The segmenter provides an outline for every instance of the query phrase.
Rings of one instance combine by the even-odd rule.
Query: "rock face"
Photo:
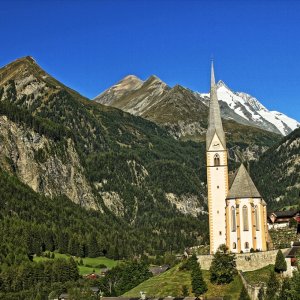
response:
[[[59,150],[53,141],[27,128],[27,129],[9,120],[4,116],[0,116],[0,158],[3,166],[10,172],[14,173],[24,183],[30,186],[33,190],[51,197],[64,194],[78,204],[84,207],[97,209],[98,207],[95,197],[89,184],[84,175],[84,171],[79,159],[72,140],[70,138]]]
[[[69,199],[83,207],[95,209],[105,212],[111,212],[118,217],[124,218],[131,224],[150,214],[158,216],[152,212],[160,207],[158,214],[165,217],[172,211],[172,216],[176,215],[173,205],[166,200],[164,186],[157,190],[155,177],[160,170],[153,169],[155,162],[161,160],[172,161],[176,158],[183,165],[189,164],[190,169],[196,167],[190,163],[189,154],[195,150],[181,145],[169,135],[167,131],[151,122],[116,109],[90,101],[61,83],[41,69],[32,57],[23,57],[0,69],[0,164],[2,168],[14,175],[37,192],[51,197],[66,195]],[[127,76],[125,79],[98,97],[108,105],[116,98],[123,99],[124,106],[131,93],[139,92],[141,88],[151,94],[153,99],[169,92],[169,87],[156,77],[151,77],[146,83],[134,76]],[[138,97],[133,107],[131,101],[127,102],[128,110],[133,109],[136,114],[143,113],[145,108],[151,110],[152,101],[139,102]],[[185,175],[188,180],[199,185],[200,179],[196,172],[186,174],[176,171],[172,173],[175,178]],[[177,201],[177,213],[181,216],[180,200],[187,201],[179,195]],[[193,207],[198,211],[198,207],[191,206],[184,210],[194,216]],[[203,199],[198,199],[199,205],[204,206]],[[173,154],[168,151],[169,147],[172,148]],[[169,165],[165,171],[170,172]],[[192,192],[190,198],[194,197]]]
[[[173,193],[166,193],[166,198],[170,203],[174,204],[177,209],[184,214],[196,216],[206,213],[203,206],[201,204],[203,199],[199,199],[197,196],[193,195],[183,195],[179,196]]]

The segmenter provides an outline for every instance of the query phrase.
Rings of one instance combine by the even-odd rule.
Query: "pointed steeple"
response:
[[[220,109],[217,96],[217,92],[214,73],[214,67],[213,62],[212,60],[211,69],[211,79],[210,98],[209,113],[209,117],[208,124],[209,124],[206,136],[206,146],[207,150],[209,149],[210,145],[215,134],[216,133],[225,150],[226,147],[225,134],[224,134],[221,117],[220,113]]]

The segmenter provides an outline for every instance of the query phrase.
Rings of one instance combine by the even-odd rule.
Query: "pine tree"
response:
[[[69,265],[70,265],[69,269],[70,275],[70,279],[73,281],[75,281],[79,279],[79,274],[77,265],[74,259],[71,257],[69,260]]]
[[[96,235],[92,233],[89,237],[88,240],[88,256],[93,258],[99,256],[99,252],[97,240],[95,236]]]
[[[282,282],[281,288],[280,290],[279,297],[277,297],[281,300],[288,300],[292,299],[291,295],[291,291],[290,280],[289,278],[284,278]]]
[[[285,260],[284,256],[281,250],[278,250],[276,257],[275,265],[274,269],[277,273],[281,273],[287,270],[287,264]]]
[[[250,300],[250,298],[246,289],[244,285],[243,284],[242,289],[239,296],[239,300]]]
[[[236,265],[236,258],[234,254],[228,253],[228,249],[225,245],[221,245],[218,249],[213,258],[212,263],[210,267],[210,280],[212,283],[219,284],[225,284],[229,283],[233,280],[235,275],[237,274]]]
[[[266,299],[271,300],[275,300],[276,298],[277,293],[279,288],[279,283],[277,279],[276,275],[274,271],[273,270],[270,274],[270,276],[267,283],[266,298]]]
[[[207,291],[207,286],[203,278],[201,269],[199,267],[192,270],[192,276],[191,274],[192,280],[192,288],[193,292],[195,295],[197,297],[203,294]]]

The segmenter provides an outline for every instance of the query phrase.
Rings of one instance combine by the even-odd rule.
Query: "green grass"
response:
[[[253,285],[258,284],[262,282],[267,283],[271,271],[274,270],[274,265],[270,265],[272,264],[269,265],[265,267],[254,271],[244,272],[243,273],[244,277],[248,283]]]
[[[139,297],[141,291],[145,291],[149,297],[160,297],[173,296],[175,297],[182,296],[182,288],[185,284],[189,290],[189,296],[193,296],[191,285],[191,279],[189,271],[180,271],[178,266],[176,266],[171,269],[160,275],[151,278],[142,283],[133,289],[125,293],[123,296],[132,297]],[[205,295],[209,297],[230,295],[232,300],[238,299],[242,286],[241,278],[238,276],[235,277],[234,281],[227,285],[215,285],[210,283],[209,278],[209,271],[202,270],[204,278],[208,286],[208,290]]]
[[[78,265],[80,275],[84,275],[93,273],[95,269],[96,274],[100,272],[100,268],[97,268],[98,265],[103,264],[107,266],[108,268],[112,268],[118,264],[118,261],[113,260],[105,257],[90,258],[86,257],[88,258],[83,258],[83,266]],[[55,259],[58,258],[63,258],[68,259],[72,256],[69,255],[57,253],[55,251]],[[41,261],[49,260],[49,258],[45,257],[34,257],[34,261],[38,262]],[[75,257],[75,261],[79,261],[81,259]],[[84,265],[89,265],[92,267],[87,267]]]

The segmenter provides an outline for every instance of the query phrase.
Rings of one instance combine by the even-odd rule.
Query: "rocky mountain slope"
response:
[[[93,99],[100,103],[120,108],[135,115],[142,116],[167,127],[174,136],[196,139],[205,133],[205,123],[209,98],[209,94],[194,92],[178,85],[171,88],[155,76],[152,76],[144,82],[131,74]],[[224,119],[233,120],[241,124],[253,126],[269,131],[280,134],[285,135],[289,133],[300,126],[299,122],[281,113],[274,111],[270,111],[265,107],[255,98],[245,93],[236,93],[226,86],[224,82],[219,81],[217,87],[217,91],[221,106],[221,112]]]
[[[153,253],[157,250],[181,249],[207,240],[206,190],[205,186],[206,178],[205,156],[203,138],[207,124],[207,107],[204,102],[198,100],[198,95],[180,86],[170,88],[156,77],[151,77],[145,83],[132,76],[125,78],[123,83],[106,93],[104,102],[111,105],[118,97],[120,105],[138,116],[86,99],[75,91],[63,85],[40,68],[30,56],[17,60],[0,69],[0,168],[27,185],[40,194],[51,198],[66,197],[75,203],[88,209],[92,209],[109,216],[117,222],[124,222],[131,228],[133,237],[137,233],[137,239],[143,240],[150,235],[154,238],[141,245],[136,241],[130,245],[132,252],[140,253],[146,248],[148,253]],[[255,127],[248,126],[231,120],[225,120],[225,128],[232,161],[230,168],[234,168],[234,160],[238,160],[241,155],[253,158],[279,140],[280,136]],[[115,244],[127,242],[120,236]],[[191,141],[189,137],[195,137],[202,142]],[[175,140],[172,134],[181,138]],[[149,95],[148,99],[143,98],[145,94]],[[156,104],[160,98],[161,105]]]
[[[260,157],[258,161],[252,163],[250,168],[252,177],[258,188],[268,202],[270,208],[281,208],[286,205],[300,205],[300,176],[299,178],[300,170],[300,128],[295,130],[278,143],[269,149]]]
[[[197,243],[207,238],[205,187],[203,183],[205,178],[204,151],[203,145],[191,142],[177,141],[164,129],[151,122],[116,109],[102,105],[84,98],[75,91],[63,85],[41,69],[31,57],[24,57],[0,69],[0,167],[11,175],[16,177],[35,191],[53,198],[65,196],[74,202],[88,209],[92,208],[109,215],[117,220],[121,219],[140,234],[153,235],[153,239],[146,245],[139,248],[147,247],[149,252],[159,249],[177,249]]]

